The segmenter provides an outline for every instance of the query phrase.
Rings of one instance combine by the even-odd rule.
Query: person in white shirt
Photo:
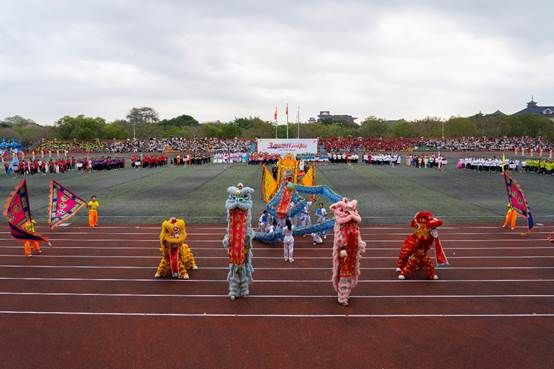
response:
[[[293,252],[294,250],[294,238],[293,233],[294,227],[290,218],[287,218],[285,222],[285,226],[283,230],[284,239],[283,237],[284,254],[284,258],[285,262],[294,262]]]

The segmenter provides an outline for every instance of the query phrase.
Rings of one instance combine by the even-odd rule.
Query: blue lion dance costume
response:
[[[225,205],[227,213],[227,222],[228,220],[227,232],[223,240],[223,246],[227,250],[229,258],[229,272],[227,278],[229,285],[229,296],[232,301],[239,297],[247,297],[249,294],[249,285],[253,280],[252,276],[254,269],[252,265],[252,240],[254,236],[254,232],[251,226],[252,197],[253,189],[249,187],[245,187],[240,183],[236,186],[232,186],[227,189],[228,194],[228,198]]]

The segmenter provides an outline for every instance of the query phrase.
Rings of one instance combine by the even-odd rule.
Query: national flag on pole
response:
[[[277,107],[275,107],[274,116],[274,121],[277,121],[278,116],[278,112]]]
[[[16,239],[42,241],[48,242],[47,238],[37,233],[29,232],[23,228],[25,224],[32,221],[32,217],[31,212],[26,181],[22,180],[10,194],[3,210],[3,215],[8,221],[11,234]]]
[[[528,205],[527,201],[522,190],[520,186],[510,175],[509,171],[505,170],[503,174],[509,204],[519,215],[527,219],[528,229],[531,230],[535,225],[533,217]]]
[[[50,183],[49,212],[49,217],[48,222],[51,229],[66,221],[76,214],[80,209],[86,205],[86,201],[53,179]]]
[[[288,119],[289,113],[288,106],[288,102],[286,105],[286,109],[285,112]]]

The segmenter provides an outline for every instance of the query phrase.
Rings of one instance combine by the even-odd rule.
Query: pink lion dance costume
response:
[[[435,252],[435,258],[438,266],[444,266],[449,265],[436,229],[443,224],[442,220],[435,218],[431,212],[424,211],[416,213],[411,222],[411,226],[417,229],[406,238],[400,252],[396,265],[396,271],[400,273],[398,279],[403,280],[410,276],[417,270],[424,270],[428,279],[437,280],[438,276],[435,273],[435,268],[432,259],[428,256],[428,252],[434,242]]]
[[[333,211],[335,218],[334,235],[333,252],[333,273],[332,280],[333,286],[338,294],[338,303],[344,306],[348,306],[348,302],[352,289],[356,286],[360,272],[360,263],[361,255],[365,252],[366,244],[361,238],[359,227],[361,222],[361,218],[358,212],[356,200],[349,201],[345,197],[344,199],[331,205],[330,209]]]

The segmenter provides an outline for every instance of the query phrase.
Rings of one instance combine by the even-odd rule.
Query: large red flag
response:
[[[528,229],[531,230],[535,225],[533,216],[529,207],[526,199],[524,195],[523,191],[520,186],[511,176],[508,171],[504,171],[503,175],[505,183],[508,200],[508,202],[510,205],[518,214],[527,219]]]
[[[48,242],[47,238],[37,233],[33,233],[28,231],[23,228],[24,225],[32,220],[30,205],[27,188],[25,180],[22,180],[16,187],[14,191],[10,195],[4,207],[3,215],[5,216],[9,224],[12,236],[17,239],[43,241]]]
[[[49,219],[50,229],[53,229],[61,223],[66,221],[77,213],[80,209],[86,205],[86,201],[72,192],[67,188],[63,186],[53,179],[50,183]]]

